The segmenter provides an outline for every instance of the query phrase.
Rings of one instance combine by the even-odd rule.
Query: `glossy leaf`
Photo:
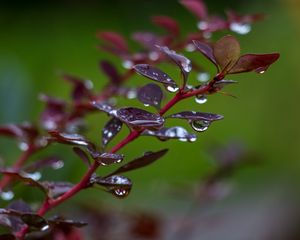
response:
[[[180,3],[185,7],[199,19],[206,19],[207,17],[207,9],[205,5],[202,0],[181,0]]]
[[[124,156],[120,154],[111,153],[107,153],[91,152],[91,154],[94,160],[96,160],[99,164],[106,165],[110,165],[115,163],[119,163],[123,160]]]
[[[123,123],[117,118],[113,117],[108,121],[102,130],[102,146],[105,147],[120,131],[122,127]]]
[[[25,223],[30,227],[32,228],[36,228],[43,231],[49,228],[48,222],[42,217],[36,214],[30,213],[25,213],[21,215],[21,220]]]
[[[82,227],[86,226],[87,224],[86,222],[74,220],[69,219],[65,219],[61,217],[56,216],[48,219],[48,222],[53,225],[61,226],[62,227],[66,226],[79,228]]]
[[[213,84],[213,86],[216,90],[220,90],[226,86],[229,85],[238,83],[236,82],[238,81],[231,80],[227,80],[223,79],[223,80],[218,81]]]
[[[220,66],[222,70],[222,72],[226,74],[236,63],[239,58],[240,54],[240,45],[238,41],[232,36],[231,35],[227,35],[219,40],[214,44],[213,52],[217,62]]]
[[[168,118],[177,118],[184,119],[192,121],[203,120],[212,122],[213,121],[219,120],[223,119],[223,116],[218,114],[208,113],[199,112],[191,111],[185,111],[177,113],[168,116]]]
[[[106,188],[106,192],[107,191],[111,193],[115,196],[119,198],[123,198],[127,197],[130,192],[132,187],[132,183],[131,180],[123,176],[113,175],[114,176],[109,176],[104,178],[100,177],[97,177],[93,178],[92,182],[93,184],[97,184]]]
[[[162,44],[162,42],[161,38],[154,34],[150,32],[135,32],[132,36],[133,39],[147,49],[151,50],[155,50],[155,46],[161,44]]]
[[[196,141],[197,137],[195,134],[188,133],[184,128],[178,126],[176,127],[166,128],[162,128],[156,131],[152,131],[146,130],[142,133],[142,135],[147,136],[154,136],[158,138],[159,140],[164,141],[171,139],[178,139],[185,142],[186,141],[192,142]]]
[[[122,108],[117,110],[115,116],[131,128],[138,129],[142,128],[151,129],[158,129],[162,127],[164,123],[164,120],[160,115],[148,112],[142,109],[140,109],[132,107],[128,107],[126,108]]]
[[[139,101],[145,104],[146,106],[149,105],[153,106],[157,108],[160,108],[160,105],[163,97],[163,93],[161,89],[158,85],[150,83],[144,86],[138,90],[138,94],[137,96]]]
[[[146,64],[137,64],[139,65],[135,65],[133,68],[136,72],[150,79],[161,83],[168,87],[169,86],[173,87],[174,88],[178,88],[177,85],[173,79],[168,75],[159,69],[150,65]]]
[[[192,65],[190,60],[184,56],[177,53],[173,50],[170,50],[168,47],[164,46],[157,46],[158,49],[162,52],[166,54],[181,70],[181,74],[182,72],[184,82],[183,86],[185,86],[188,76],[192,69]]]
[[[105,112],[109,114],[111,114],[111,112],[115,109],[112,106],[106,103],[93,101],[91,104],[93,104],[91,105],[101,111]]]
[[[50,167],[53,169],[59,169],[63,167],[64,166],[64,162],[63,161],[60,157],[56,156],[50,156],[38,160],[29,165],[25,168],[26,172],[34,172],[44,168]]]
[[[277,61],[280,55],[277,53],[273,53],[269,54],[247,54],[240,57],[234,66],[230,69],[229,73],[232,74],[246,72],[254,71],[259,73],[262,72],[266,71],[270,65]]]
[[[155,16],[153,17],[152,18],[152,22],[159,26],[160,26],[165,29],[170,33],[175,36],[178,36],[180,32],[179,26],[178,26],[177,22],[173,18],[166,16]]]
[[[122,166],[108,176],[110,176],[115,175],[126,172],[134,170],[140,168],[144,167],[154,162],[165,155],[168,151],[168,149],[164,149],[156,152],[147,152],[142,156],[133,160]]]
[[[73,150],[74,152],[83,162],[84,163],[88,166],[91,165],[90,160],[88,156],[85,151],[78,147],[73,147]]]
[[[110,81],[113,85],[118,85],[120,84],[122,79],[117,70],[114,66],[113,64],[108,61],[103,60],[103,61],[100,62],[100,67],[103,72],[109,77]]]
[[[25,213],[29,213],[33,211],[32,210],[28,204],[21,200],[19,200],[11,203],[7,208],[7,214],[9,214],[9,218],[13,232],[17,232],[21,230],[25,225],[21,219],[20,218],[21,214]]]
[[[70,190],[74,185],[70,183],[66,182],[53,182],[43,181],[45,182],[41,182],[41,183],[46,190],[47,188],[47,194],[49,198],[56,198],[62,195]]]
[[[48,133],[50,134],[52,138],[50,139],[53,141],[59,142],[64,144],[79,145],[84,146],[88,146],[92,144],[81,135],[79,134],[72,134],[60,132],[54,131],[49,131]]]
[[[218,65],[216,59],[214,55],[212,46],[211,46],[208,44],[207,43],[195,40],[193,40],[193,42],[197,49],[198,50],[209,60],[217,67],[218,70]]]

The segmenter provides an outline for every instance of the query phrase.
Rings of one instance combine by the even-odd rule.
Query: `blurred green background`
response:
[[[198,141],[190,144],[177,141],[160,142],[150,138],[141,138],[122,150],[128,160],[138,156],[144,151],[171,148],[167,156],[149,167],[127,174],[134,181],[134,187],[130,196],[125,200],[114,199],[106,193],[95,190],[82,193],[72,201],[99,202],[99,205],[159,210],[163,209],[168,213],[178,206],[188,206],[185,202],[180,202],[176,197],[166,194],[165,188],[180,186],[189,186],[214,169],[214,164],[211,157],[207,152],[208,147],[215,143],[224,144],[233,139],[244,142],[249,149],[259,155],[262,161],[258,166],[240,169],[234,177],[236,191],[230,202],[245,198],[257,200],[259,195],[274,191],[282,192],[288,186],[294,186],[297,190],[300,170],[299,158],[300,154],[300,114],[298,105],[300,101],[299,60],[299,29],[300,23],[296,1],[206,1],[211,13],[224,14],[225,9],[233,9],[240,13],[264,13],[268,16],[264,21],[254,24],[253,29],[248,35],[236,36],[240,41],[243,53],[280,52],[281,57],[265,74],[259,75],[252,73],[229,77],[240,83],[226,90],[237,96],[237,99],[220,95],[209,97],[208,102],[202,105],[197,104],[191,99],[178,105],[176,111],[187,109],[219,113],[224,115],[225,119],[212,125],[207,132],[199,134]],[[95,89],[100,90],[107,80],[98,67],[99,59],[112,59],[121,70],[121,63],[118,59],[100,51],[96,47],[98,41],[94,34],[99,30],[110,30],[117,31],[129,37],[132,32],[142,30],[161,31],[151,24],[149,20],[152,15],[168,15],[177,19],[184,33],[196,30],[196,19],[174,0],[156,1],[117,0],[113,1],[60,1],[54,2],[12,1],[0,5],[0,124],[28,121],[36,122],[43,105],[37,97],[40,92],[68,99],[69,95],[69,86],[58,76],[62,71],[93,80]],[[67,146],[55,146],[33,158],[44,156],[50,153],[62,154],[66,164],[62,170],[44,173],[43,178],[57,179],[76,182],[84,172],[84,167]],[[0,138],[0,156],[7,163],[13,163],[19,153],[12,141]],[[89,137],[99,142],[101,129],[107,118],[100,114],[91,116]],[[187,55],[200,64],[208,65],[205,59],[197,52]],[[128,85],[140,85],[148,81],[138,75]],[[132,100],[119,100],[119,105],[129,105],[142,106]],[[26,195],[25,198],[38,202],[38,195]],[[169,65],[162,65],[165,71],[170,72],[175,68]],[[20,188],[20,197],[26,191],[33,191],[26,188]],[[131,47],[136,48],[135,42],[131,42]],[[108,171],[104,169],[98,173]]]

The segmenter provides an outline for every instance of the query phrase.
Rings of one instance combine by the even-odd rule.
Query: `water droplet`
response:
[[[206,72],[199,72],[197,76],[197,80],[200,82],[207,82],[210,78],[210,74]]]
[[[146,107],[150,106],[150,104],[144,104],[145,108]]]
[[[263,71],[259,71],[259,74],[261,74],[265,73],[265,70],[261,70]]]
[[[183,70],[186,72],[190,72],[192,69],[191,61],[188,59],[185,60],[187,61],[183,61],[181,65],[182,65]]]
[[[199,121],[192,121],[191,124],[192,128],[196,131],[201,132],[203,132],[207,130],[210,124],[210,122],[209,121],[201,120]]]
[[[118,189],[114,189],[112,192],[113,195],[119,198],[123,198],[127,197],[130,191],[126,189],[122,188],[116,188]]]
[[[154,52],[150,52],[149,55],[149,59],[153,61],[154,61],[158,60],[159,56],[159,54],[157,52],[153,51]]]
[[[40,172],[36,172],[32,173],[28,173],[27,172],[26,177],[33,179],[34,181],[38,181],[41,177],[42,176]]]
[[[167,90],[170,92],[176,92],[180,89],[178,87],[174,87],[170,85],[168,87],[167,85]]]
[[[13,199],[14,197],[14,193],[11,191],[7,191],[5,192],[4,191],[0,192],[0,194],[1,199],[2,199],[6,201],[9,201]]]
[[[53,130],[57,128],[57,125],[55,121],[51,120],[47,120],[42,123],[43,127],[47,130]]]
[[[208,23],[205,21],[199,21],[197,25],[198,29],[203,30],[209,29],[208,28]]]
[[[133,62],[129,60],[125,60],[124,62],[123,60],[122,66],[127,69],[131,69],[133,66]]]
[[[42,231],[47,231],[50,227],[48,224],[43,226],[39,229]]]
[[[58,161],[54,162],[51,166],[52,168],[56,170],[62,168],[64,166],[64,162],[62,161]]]
[[[126,96],[128,99],[132,99],[136,98],[137,94],[136,90],[135,89],[131,89],[127,92]]]
[[[196,50],[196,48],[194,44],[189,43],[189,45],[188,43],[185,47],[185,50],[188,52],[192,52]]]
[[[194,142],[198,139],[196,137],[192,137],[187,140],[190,142]]]
[[[230,30],[239,34],[243,35],[248,34],[251,30],[251,25],[249,24],[236,22],[232,22],[230,25]]]
[[[20,150],[23,151],[27,151],[29,147],[27,143],[25,142],[19,142],[19,146],[18,144]]]
[[[204,95],[197,95],[195,98],[196,103],[201,104],[203,104],[207,102],[207,97]]]
[[[205,39],[210,39],[212,37],[212,33],[210,32],[205,32],[204,31],[203,36]]]
[[[183,142],[187,142],[187,138],[179,138],[179,141]]]

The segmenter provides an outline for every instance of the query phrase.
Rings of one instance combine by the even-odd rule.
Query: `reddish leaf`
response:
[[[94,151],[95,152],[91,152],[91,154],[94,160],[96,160],[99,164],[106,165],[110,165],[115,163],[119,163],[123,160],[124,156],[120,154],[110,153],[102,153]]]
[[[113,117],[108,121],[102,130],[102,146],[104,147],[120,132],[123,123],[117,118]]]
[[[144,153],[144,155],[138,158],[133,160],[122,166],[112,173],[108,175],[110,176],[126,172],[134,170],[140,168],[144,167],[154,162],[163,156],[167,153],[168,149],[164,149],[156,152],[148,152]]]
[[[207,17],[207,9],[205,5],[202,0],[181,0],[180,3],[185,7],[199,19],[206,19]]]
[[[218,69],[218,65],[213,52],[213,48],[208,44],[200,41],[193,40],[193,42],[197,49],[209,60],[217,67],[217,71]]]
[[[38,160],[34,162],[25,168],[26,170],[26,172],[34,172],[39,170],[43,168],[50,167],[54,169],[58,169],[63,167],[64,165],[63,159],[62,161],[61,158],[56,156],[49,156],[51,157],[46,157]]]
[[[88,146],[92,145],[89,141],[85,139],[82,135],[78,134],[71,134],[62,132],[52,131],[47,132],[50,134],[52,138],[50,139],[53,141],[59,142],[59,143],[75,145]]]
[[[119,85],[121,82],[121,78],[117,70],[111,62],[105,60],[100,62],[100,67],[103,72],[109,77],[110,81],[113,85]]]
[[[170,118],[175,118],[186,119],[192,121],[200,120],[211,121],[209,122],[223,119],[223,116],[221,115],[209,113],[198,112],[192,111],[183,111],[185,112],[181,112],[173,114],[167,117]]]
[[[43,181],[45,182],[41,182],[41,183],[46,190],[47,188],[47,194],[49,198],[56,198],[64,194],[70,190],[74,185],[70,183],[66,182],[53,182]]]
[[[106,103],[101,102],[103,101],[99,102],[93,101],[91,104],[91,105],[99,110],[107,113],[110,114],[114,111],[114,108],[110,105]]]
[[[216,42],[214,46],[213,52],[217,62],[220,66],[221,68],[223,73],[226,74],[236,63],[240,55],[240,47],[239,43],[233,36],[227,35]]]
[[[262,72],[266,71],[270,65],[277,61],[280,55],[277,53],[273,53],[269,54],[248,54],[241,56],[235,65],[230,69],[229,73],[232,74],[246,72],[254,71],[259,73]]]
[[[155,106],[153,107],[159,108],[163,97],[163,93],[161,89],[158,85],[150,83],[151,84],[148,84],[139,89],[138,94],[138,100],[143,103],[147,106],[148,105]]]
[[[175,36],[178,36],[180,32],[179,27],[177,23],[173,18],[166,16],[156,16],[152,17],[152,22],[159,26],[163,27],[165,29],[170,33]]]
[[[144,128],[149,129],[158,129],[162,127],[164,123],[164,120],[160,115],[151,113],[146,111],[145,110],[132,107],[128,107],[126,108],[122,108],[117,110],[115,116],[130,127],[136,129]]]
[[[124,52],[128,52],[128,48],[127,43],[125,39],[119,33],[106,31],[107,32],[100,32],[97,34],[98,38],[99,38],[106,41],[107,42],[120,50],[122,50]]]
[[[162,44],[162,42],[161,38],[154,34],[150,32],[135,32],[132,36],[133,39],[147,49],[154,50],[156,49],[155,46],[158,45]]]

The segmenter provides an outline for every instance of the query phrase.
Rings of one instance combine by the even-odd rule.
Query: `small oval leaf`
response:
[[[163,93],[161,89],[158,85],[150,83],[151,84],[148,84],[139,89],[138,93],[138,97],[137,95],[139,101],[145,104],[145,106],[149,105],[153,106],[157,108],[160,108],[160,105],[163,97]]]
[[[187,141],[192,142],[196,141],[197,137],[195,134],[188,133],[184,128],[177,126],[176,127],[166,128],[162,128],[156,131],[145,130],[142,134],[142,135],[147,136],[154,136],[158,138],[159,140],[164,141],[171,139],[179,139],[179,140],[184,142]]]
[[[217,67],[217,71],[218,69],[218,65],[213,52],[213,48],[208,44],[200,41],[194,40],[193,41],[193,42],[197,49],[199,51],[209,60]]]
[[[120,131],[122,127],[123,123],[117,118],[113,117],[108,121],[102,130],[102,146],[105,147]]]
[[[189,120],[191,121],[200,120],[210,121],[210,122],[223,119],[223,116],[218,114],[208,113],[199,112],[191,111],[184,111],[182,112],[176,113],[169,116],[167,117],[170,118],[177,118]]]
[[[173,18],[166,16],[155,16],[151,18],[152,22],[157,25],[165,29],[171,34],[175,36],[178,36],[180,32],[180,31],[179,27],[177,23]]]
[[[100,62],[100,67],[103,72],[109,77],[110,81],[113,85],[120,85],[121,82],[121,78],[117,70],[111,62],[105,60]]]

